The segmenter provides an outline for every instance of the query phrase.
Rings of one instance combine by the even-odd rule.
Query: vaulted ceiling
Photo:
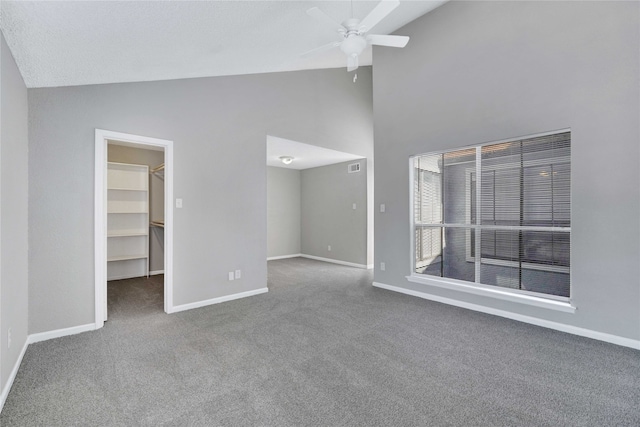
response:
[[[361,20],[377,5],[376,1],[240,1],[0,1],[0,26],[28,88],[47,87],[262,73],[309,69],[346,67],[346,58],[339,48],[303,59],[299,54],[338,39],[339,35],[328,26],[324,26],[306,14],[307,9],[318,6],[336,21],[341,22],[353,15]],[[373,30],[377,34],[389,34],[446,1],[404,1]],[[361,56],[360,65],[371,65],[372,57],[370,48]]]

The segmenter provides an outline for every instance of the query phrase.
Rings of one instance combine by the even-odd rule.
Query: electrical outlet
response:
[[[8,341],[7,343],[9,349],[11,347],[12,337],[12,331],[10,327],[8,330]]]
[[[380,204],[380,212],[383,213],[386,211],[386,207],[385,204]]]
[[[237,269],[239,270],[235,270],[235,279],[240,279],[241,277],[241,270]]]
[[[380,269],[381,271],[385,271],[386,270],[386,266],[385,262],[381,262],[380,265]]]
[[[234,279],[234,272],[232,271],[228,273],[228,279],[229,281],[233,281]]]
[[[175,200],[176,204],[176,208],[182,208],[183,206],[183,200],[180,198],[178,198]]]
[[[355,210],[356,210],[357,206],[356,207],[356,203],[353,203],[352,205],[352,209]]]
[[[328,251],[331,251],[331,245],[328,245]]]

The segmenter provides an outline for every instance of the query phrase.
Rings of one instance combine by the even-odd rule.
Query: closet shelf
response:
[[[114,187],[110,187],[106,189],[112,191],[133,191],[144,192],[148,191],[147,189],[137,188],[132,188]]]
[[[149,275],[149,238],[150,234],[148,226],[149,218],[149,169],[147,165],[142,165],[108,162],[107,169],[107,258],[107,280]]]
[[[122,232],[110,233],[106,236],[110,238],[119,237],[131,237],[142,236],[146,236],[149,234],[146,232],[141,231],[139,232]]]
[[[121,210],[117,211],[109,211],[106,213],[111,214],[146,214],[149,212],[145,211],[124,211]]]
[[[145,259],[149,257],[145,254],[134,254],[130,255],[124,255],[108,257],[106,262],[112,262],[130,260],[141,259]]]

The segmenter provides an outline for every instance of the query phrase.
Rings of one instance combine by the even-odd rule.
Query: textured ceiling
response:
[[[352,154],[285,139],[272,136],[267,136],[267,165],[269,166],[300,170],[329,165],[354,160],[362,159],[365,157]],[[284,165],[279,158],[282,156],[289,156],[294,158],[292,163],[288,165]]]
[[[338,39],[337,33],[305,14],[307,9],[317,6],[340,23],[350,16],[351,6],[349,1],[26,1],[1,0],[0,5],[0,26],[28,87],[46,87],[246,74],[308,69],[345,67],[346,60],[341,51],[337,49],[307,58],[300,58],[301,53]],[[377,34],[388,34],[443,3],[439,1],[405,1],[370,32]],[[378,1],[353,1],[354,16],[361,19],[375,7]],[[361,65],[371,65],[371,48],[361,57]]]

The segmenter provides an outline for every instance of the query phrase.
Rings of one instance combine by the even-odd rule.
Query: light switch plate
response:
[[[182,208],[183,206],[183,200],[181,198],[177,198],[176,201],[176,208]]]

